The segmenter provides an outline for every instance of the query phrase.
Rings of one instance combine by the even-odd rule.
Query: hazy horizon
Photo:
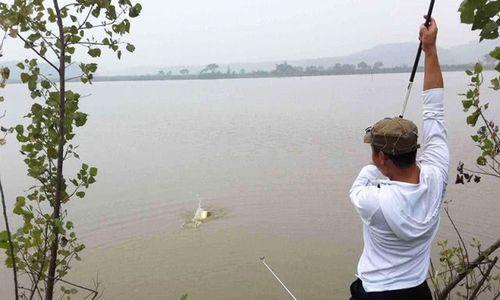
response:
[[[394,0],[387,0],[375,3],[361,0],[337,0],[333,1],[311,0],[305,6],[303,1],[289,0],[285,5],[279,0],[254,0],[250,4],[227,0],[217,0],[206,2],[199,0],[188,0],[181,2],[150,0],[141,2],[143,11],[140,17],[133,20],[131,34],[126,39],[136,45],[136,52],[132,55],[125,55],[120,62],[113,55],[105,54],[99,61],[100,71],[116,70],[125,67],[153,66],[201,65],[213,62],[223,64],[239,62],[249,63],[282,60],[292,60],[346,55],[381,44],[417,41],[418,27],[428,6],[428,1],[413,1],[408,3]],[[439,46],[445,48],[467,43],[477,39],[477,33],[472,33],[469,26],[461,24],[457,10],[461,0],[441,0],[436,3],[434,15],[440,28]],[[17,60],[26,57],[26,51],[20,51],[21,45],[17,40],[8,39],[5,43],[3,61]]]

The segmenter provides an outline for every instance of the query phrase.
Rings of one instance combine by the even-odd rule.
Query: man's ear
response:
[[[378,154],[379,163],[382,165],[386,165],[386,161],[388,158],[383,151],[379,151]]]

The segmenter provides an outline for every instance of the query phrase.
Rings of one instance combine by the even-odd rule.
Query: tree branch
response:
[[[496,264],[498,260],[498,256],[497,258],[496,256],[492,262],[490,262],[490,265],[475,289],[469,299],[472,300],[476,298],[479,293],[480,289],[483,285],[489,276],[493,268]]]
[[[484,251],[473,261],[467,267],[464,271],[458,274],[445,286],[443,290],[438,293],[437,300],[442,300],[446,299],[450,292],[470,273],[477,267],[479,266],[481,262],[488,258],[489,255],[497,250],[500,246],[500,239],[495,242],[488,248]]]
[[[17,36],[27,45],[28,45],[31,50],[33,51],[41,58],[46,62],[59,73],[59,68],[57,67],[44,56],[36,49],[32,46],[30,44],[27,40],[20,35],[18,34]]]

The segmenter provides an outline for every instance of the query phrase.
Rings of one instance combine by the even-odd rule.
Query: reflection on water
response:
[[[81,108],[89,114],[88,125],[79,131],[79,153],[83,161],[99,167],[99,176],[84,200],[76,199],[67,208],[81,238],[87,245],[82,262],[76,265],[69,278],[85,285],[98,273],[105,286],[105,299],[176,299],[187,291],[193,299],[286,299],[257,259],[262,256],[272,257],[273,266],[299,299],[345,299],[362,249],[361,223],[348,200],[347,192],[355,175],[370,158],[369,148],[362,143],[363,130],[378,119],[399,114],[407,80],[406,74],[381,75],[202,81],[96,83],[92,86],[70,85],[91,97],[83,98]],[[459,186],[449,185],[447,199],[454,199],[451,210],[466,237],[476,235],[486,243],[498,234],[500,227],[500,212],[490,207],[497,207],[499,187],[484,177],[482,185]],[[446,106],[453,167],[460,160],[470,162],[476,150],[469,140],[472,130],[466,126],[458,94],[466,89],[466,76],[461,73],[446,73]],[[10,203],[30,185],[15,140],[10,138],[0,157],[1,170]],[[7,122],[20,122],[30,100],[21,85],[10,85],[6,91]],[[213,219],[194,230],[183,230],[181,224],[192,218],[197,206],[196,194],[203,195],[203,201],[214,214]],[[419,121],[421,113],[421,102],[416,83],[406,117]],[[443,219],[438,237],[455,239],[450,224]],[[0,282],[0,299],[10,293],[7,279]],[[78,160],[67,164],[67,174],[74,173]],[[2,269],[2,280],[11,274]],[[499,115],[497,107],[489,113]],[[484,97],[491,95],[486,89]]]

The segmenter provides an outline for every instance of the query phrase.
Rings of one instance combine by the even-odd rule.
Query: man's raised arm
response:
[[[446,182],[448,177],[449,161],[449,152],[447,138],[447,132],[444,120],[444,102],[443,79],[438,59],[436,41],[438,29],[435,20],[432,18],[428,27],[422,26],[420,29],[420,38],[425,55],[425,67],[423,101],[423,136],[422,134],[423,150],[420,159],[421,163],[432,165],[438,168],[441,172],[444,181]]]
[[[438,29],[435,21],[432,17],[428,27],[422,25],[420,29],[420,38],[425,55],[425,63],[424,86],[424,91],[436,88],[443,88],[443,79],[438,59],[436,42]]]

